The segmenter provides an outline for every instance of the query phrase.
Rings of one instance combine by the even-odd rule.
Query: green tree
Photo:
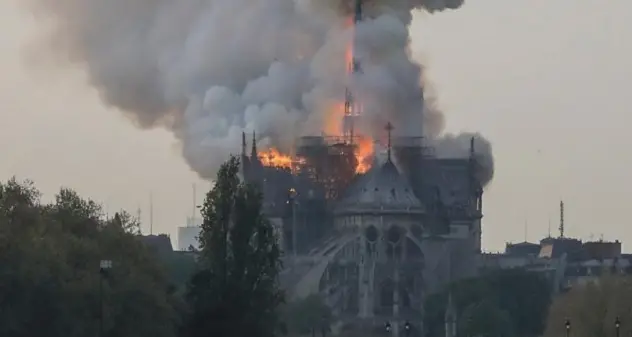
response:
[[[477,336],[500,337],[513,336],[513,329],[511,315],[505,310],[501,309],[495,301],[488,299],[473,303],[464,308],[459,319],[457,328],[459,336]]]
[[[459,326],[475,327],[485,325],[492,326],[499,331],[512,331],[513,334],[521,336],[539,336],[544,330],[549,306],[551,302],[551,291],[550,282],[541,274],[527,271],[523,269],[511,269],[509,270],[499,270],[483,274],[477,278],[464,280],[455,283],[450,286],[457,311]],[[427,335],[443,335],[444,321],[444,316],[448,295],[446,290],[428,297],[425,307],[425,327]],[[493,315],[478,315],[478,311],[471,309],[482,306],[494,311]],[[506,320],[509,316],[510,328],[506,328]],[[461,322],[469,315],[468,322]]]
[[[0,336],[57,337],[98,336],[102,302],[104,336],[131,337],[173,337],[177,331],[178,317],[175,309],[178,302],[169,292],[165,276],[153,255],[144,248],[136,234],[138,223],[125,212],[118,213],[113,219],[105,219],[98,203],[82,198],[72,190],[62,189],[51,204],[43,204],[37,191],[31,182],[19,183],[14,179],[0,186]],[[105,279],[100,279],[99,262],[103,259],[112,260],[113,266]]]
[[[576,337],[610,337],[615,336],[615,319],[620,316],[621,324],[620,336],[628,336],[632,335],[632,280],[629,276],[613,275],[608,275],[587,283],[574,285],[570,291],[556,298],[551,307],[545,336],[565,336],[565,320],[568,319],[571,323],[571,336]]]
[[[203,222],[200,237],[200,247],[198,259],[199,266],[190,283],[186,298],[189,305],[189,316],[185,326],[185,335],[191,337],[205,336],[224,337],[235,336],[272,337],[279,326],[277,307],[282,303],[283,295],[278,286],[278,276],[280,269],[280,252],[273,227],[262,213],[262,196],[256,187],[241,183],[238,177],[239,163],[234,156],[220,168],[214,188],[207,194],[202,211]]]
[[[322,328],[328,328],[332,322],[332,313],[329,307],[325,304],[320,296],[316,295],[311,295],[306,298],[290,302],[283,306],[282,311],[282,319],[287,328],[288,333],[293,336],[308,335],[313,333],[319,336]]]

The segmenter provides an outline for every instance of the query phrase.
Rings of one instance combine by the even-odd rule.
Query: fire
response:
[[[355,155],[358,165],[356,168],[356,173],[366,173],[371,167],[372,160],[371,159],[374,151],[373,144],[370,138],[362,137],[358,139]]]
[[[342,135],[343,131],[343,120],[346,115],[353,114],[358,114],[361,108],[355,112],[356,106],[350,106],[343,101],[330,102],[326,107],[323,131],[329,135]],[[374,152],[372,138],[359,135],[355,135],[351,138],[355,146],[355,157],[358,164],[354,172],[360,174],[365,173],[371,168],[373,152]],[[259,159],[264,166],[286,168],[293,171],[300,167],[300,165],[305,163],[304,158],[298,158],[282,153],[274,148],[260,152]],[[344,59],[346,70],[346,76],[351,77],[354,70],[354,48],[352,39],[351,38],[345,47]],[[344,22],[344,26],[353,36],[354,22],[354,17],[348,17]]]
[[[303,160],[300,158],[293,158],[292,156],[283,154],[275,148],[272,148],[265,151],[261,151],[259,154],[259,158],[261,162],[264,166],[273,167],[278,167],[291,169],[293,170],[297,164],[303,163]]]

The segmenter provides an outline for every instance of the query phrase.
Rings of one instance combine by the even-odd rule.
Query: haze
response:
[[[502,250],[505,241],[523,241],[526,222],[528,239],[535,240],[547,234],[550,219],[553,234],[557,233],[559,199],[565,200],[567,235],[587,239],[618,239],[632,246],[632,230],[628,229],[626,212],[632,184],[628,172],[632,160],[629,106],[626,84],[632,73],[632,47],[628,42],[632,34],[632,24],[626,20],[632,4],[622,0],[612,1],[607,5],[594,1],[533,1],[469,0],[460,10],[434,16],[418,15],[412,27],[414,53],[426,64],[447,115],[447,131],[469,130],[481,132],[493,142],[496,165],[495,178],[484,197],[484,245],[487,250]],[[198,203],[210,185],[197,179],[181,159],[175,140],[166,131],[138,131],[116,111],[110,111],[86,84],[82,72],[63,69],[56,71],[27,58],[25,48],[41,26],[13,0],[0,2],[0,21],[4,24],[0,37],[4,50],[0,57],[0,117],[0,177],[6,179],[13,175],[33,180],[48,199],[62,186],[66,186],[103,203],[109,213],[124,208],[133,213],[142,208],[143,230],[149,231],[149,194],[154,194],[153,231],[173,234],[192,211],[191,183],[197,183]]]

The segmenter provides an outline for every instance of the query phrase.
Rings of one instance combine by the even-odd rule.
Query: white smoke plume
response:
[[[440,137],[443,126],[443,115],[435,108],[427,92],[424,104],[421,66],[410,58],[408,28],[413,10],[438,11],[460,7],[464,0],[365,0],[363,10],[366,19],[352,31],[345,23],[352,12],[354,0],[22,0],[49,25],[46,47],[86,70],[91,85],[97,89],[104,103],[122,110],[141,128],[168,127],[182,143],[183,155],[191,168],[204,178],[211,178],[229,153],[237,153],[241,146],[241,131],[257,131],[261,147],[274,146],[289,152],[299,136],[319,133],[326,129],[332,112],[332,103],[344,100],[344,87],[350,87],[363,101],[365,119],[363,130],[369,133],[382,129],[386,121],[391,121],[402,134],[419,135],[422,131],[442,149]],[[355,34],[355,54],[362,65],[362,73],[350,81],[346,75],[345,49]],[[449,151],[464,144],[450,140]],[[487,156],[491,157],[491,148],[484,146]]]

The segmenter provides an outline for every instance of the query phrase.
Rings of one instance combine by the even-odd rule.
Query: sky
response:
[[[632,23],[628,19],[632,3],[625,0],[612,0],[608,2],[561,0],[468,0],[460,10],[432,15],[417,13],[411,28],[413,55],[424,63],[447,117],[447,131],[479,131],[492,141],[496,160],[495,178],[484,194],[483,245],[486,251],[501,251],[506,242],[534,241],[546,236],[550,227],[553,236],[558,234],[560,200],[564,200],[566,235],[588,240],[621,240],[626,251],[632,251],[632,229],[628,220],[632,191],[632,118],[628,87],[632,71]],[[0,41],[3,51],[0,56],[0,181],[15,177],[34,181],[47,201],[63,186],[73,188],[82,195],[103,203],[106,211],[111,213],[123,208],[134,214],[140,208],[144,232],[150,231],[150,195],[153,202],[153,233],[170,233],[175,245],[176,230],[193,211],[193,183],[196,187],[196,198],[198,204],[211,185],[197,178],[180,157],[177,141],[164,130],[139,131],[115,109],[104,106],[94,90],[87,86],[81,69],[45,67],[29,58],[28,47],[42,27],[13,0],[0,1]]]

